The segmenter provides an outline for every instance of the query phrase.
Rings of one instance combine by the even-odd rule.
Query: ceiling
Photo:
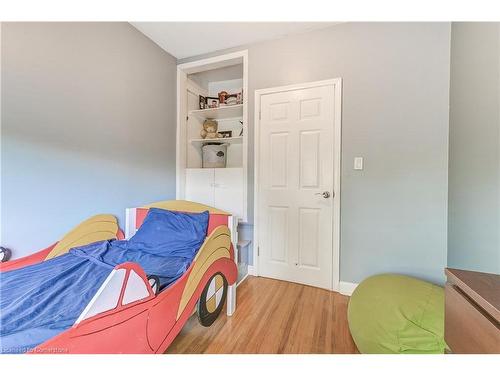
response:
[[[337,23],[335,22],[211,22],[131,22],[131,24],[165,50],[178,59],[180,59],[256,42],[280,38],[289,35],[303,33],[313,30],[328,27]]]

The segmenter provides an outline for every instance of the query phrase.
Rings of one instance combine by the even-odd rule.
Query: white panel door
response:
[[[229,212],[239,219],[243,219],[243,168],[214,168],[215,177],[214,202],[214,207]]]
[[[261,95],[260,107],[261,111],[259,146],[258,228],[259,232],[259,275],[306,284],[323,288],[332,289],[333,252],[334,142],[334,109],[335,90],[333,85],[270,93]]]
[[[191,201],[205,204],[210,206],[214,206],[214,168],[198,168],[196,169],[186,169],[185,199]]]

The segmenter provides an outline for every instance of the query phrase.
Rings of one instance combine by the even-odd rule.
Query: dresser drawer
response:
[[[500,328],[498,323],[456,286],[446,282],[445,289],[445,340],[452,350],[453,353],[500,353]]]

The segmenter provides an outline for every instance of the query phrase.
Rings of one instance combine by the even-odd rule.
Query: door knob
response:
[[[320,195],[324,198],[326,199],[330,197],[330,193],[327,191],[325,191],[321,193],[315,193],[315,195]]]

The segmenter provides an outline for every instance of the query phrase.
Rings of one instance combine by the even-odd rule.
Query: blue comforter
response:
[[[186,271],[205,238],[208,220],[208,213],[194,215],[175,213],[152,208],[139,232],[130,241],[103,241],[72,249],[69,253],[43,262],[16,270],[0,273],[0,353],[23,353],[65,330],[71,327],[114,267],[125,262],[134,262],[140,264],[147,275],[156,275],[160,277],[162,287],[166,287],[180,277]]]

